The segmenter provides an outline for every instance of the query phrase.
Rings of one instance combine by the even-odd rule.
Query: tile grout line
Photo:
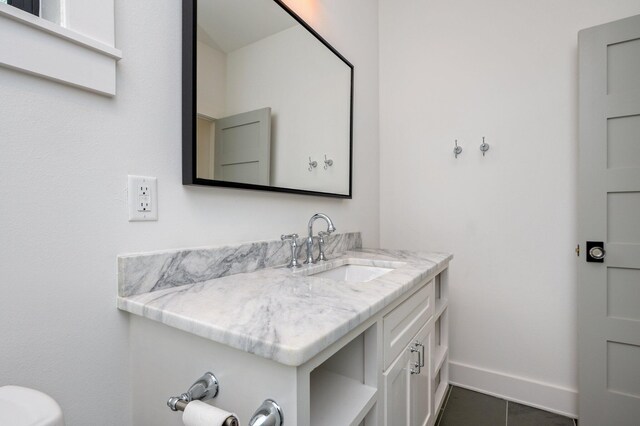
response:
[[[505,409],[505,426],[508,426],[508,407],[509,401],[507,400],[504,401],[506,402]]]

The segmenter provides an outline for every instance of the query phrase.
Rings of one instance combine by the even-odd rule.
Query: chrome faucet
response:
[[[317,262],[313,257],[313,243],[314,239],[313,232],[313,225],[316,219],[324,219],[327,223],[327,230],[325,235],[330,234],[336,230],[331,219],[325,214],[321,213],[316,213],[310,218],[308,225],[308,235],[306,243],[307,247],[307,258],[304,264],[312,264]],[[322,260],[324,260],[324,253],[322,254]],[[325,237],[321,236],[322,240]]]

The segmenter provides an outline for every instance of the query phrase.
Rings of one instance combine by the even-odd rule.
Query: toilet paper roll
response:
[[[235,419],[238,426],[239,424],[235,415],[235,414],[225,411],[200,401],[196,400],[186,405],[182,419],[185,426],[228,426],[234,423],[226,421],[231,417]]]

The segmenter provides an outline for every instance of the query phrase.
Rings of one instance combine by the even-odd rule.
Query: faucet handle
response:
[[[332,232],[319,231],[318,234],[318,241],[319,253],[318,257],[316,261],[325,261],[327,260],[324,252],[324,246],[326,242],[325,238],[329,236]]]
[[[281,241],[290,241],[291,249],[291,259],[288,265],[289,268],[297,268],[301,266],[297,260],[298,254],[298,234],[293,233],[295,234],[281,235]]]
[[[290,244],[297,246],[297,240],[299,237],[299,235],[295,233],[286,235],[285,234],[281,235],[281,240],[284,241],[289,241],[293,242]]]

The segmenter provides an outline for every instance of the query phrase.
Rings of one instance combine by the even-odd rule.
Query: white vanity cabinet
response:
[[[220,393],[210,404],[237,413],[242,424],[247,424],[251,415],[264,399],[270,398],[281,404],[286,426],[433,426],[448,386],[447,296],[448,292],[447,263],[437,265],[422,281],[396,298],[307,361],[300,365],[287,365],[206,339],[139,317],[131,320],[131,342],[134,425],[181,426],[180,415],[172,412],[163,404],[169,396],[178,395],[205,371],[212,371],[220,380]]]

